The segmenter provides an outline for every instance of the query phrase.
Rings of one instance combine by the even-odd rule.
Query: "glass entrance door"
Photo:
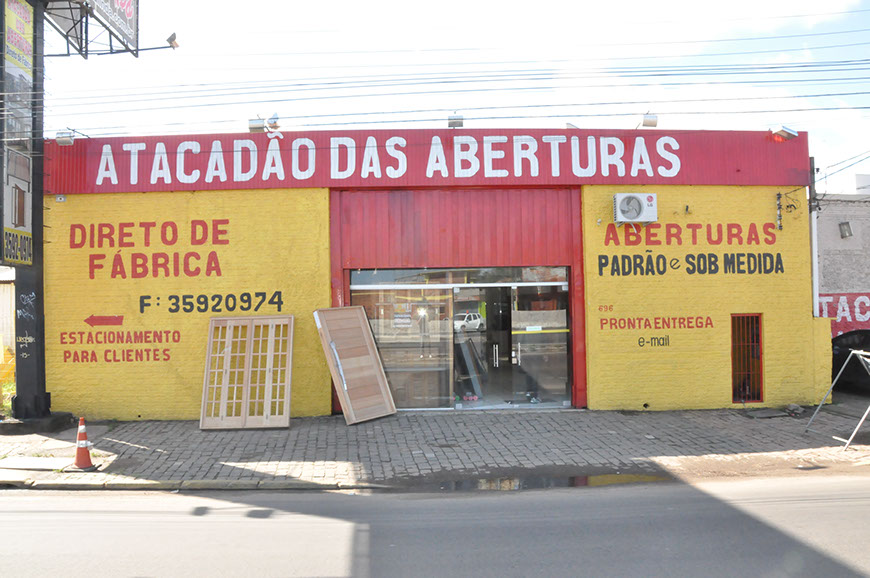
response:
[[[569,383],[568,294],[563,285],[463,287],[454,289],[453,304],[455,407],[465,409],[482,409],[504,407],[561,407],[570,405]]]
[[[519,374],[525,388],[525,402],[533,404],[570,405],[569,384],[569,335],[567,310],[568,302],[568,292],[557,286],[527,286],[513,289],[514,308],[511,313],[512,365],[514,372]]]
[[[552,408],[570,406],[570,358],[567,267],[529,267],[442,269],[375,269],[351,271],[351,304],[364,306],[369,320],[397,408],[441,409]]]

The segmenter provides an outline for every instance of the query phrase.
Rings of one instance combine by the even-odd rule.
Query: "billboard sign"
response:
[[[46,21],[53,27],[67,40],[68,44],[80,54],[86,56],[88,47],[87,32],[87,10],[84,4],[72,0],[67,1],[55,1],[48,3],[45,7]]]
[[[94,16],[132,51],[138,50],[138,8],[139,0],[91,0]]]
[[[7,113],[4,129],[2,210],[3,222],[3,261],[10,264],[32,265],[32,162],[31,158],[33,105],[34,10],[25,0],[7,0],[5,10],[5,38],[4,87]]]
[[[6,152],[6,175],[3,192],[3,253],[4,261],[11,264],[32,264],[33,253],[32,238],[32,189],[31,182],[32,166],[30,157],[10,148]]]

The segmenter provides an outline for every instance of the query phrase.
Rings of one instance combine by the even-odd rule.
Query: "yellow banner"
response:
[[[28,77],[32,79],[33,58],[33,9],[28,3],[21,0],[7,0],[5,14],[5,31],[6,61],[13,64],[26,73]]]
[[[8,228],[4,230],[4,248],[3,253],[5,261],[16,264],[32,264],[33,256],[33,246],[31,233]]]

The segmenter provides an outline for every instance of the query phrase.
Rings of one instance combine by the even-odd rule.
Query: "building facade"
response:
[[[862,181],[859,175],[859,194],[828,194],[820,197],[821,209],[818,214],[818,243],[820,316],[832,319],[832,337],[853,331],[870,329],[870,272],[867,268],[867,256],[870,252],[870,236],[867,232],[870,228],[870,195],[860,193]],[[870,179],[864,176],[868,185]]]
[[[291,416],[322,415],[332,412],[331,381],[311,313],[317,308],[352,305],[365,307],[397,407],[427,409],[565,408],[650,410],[814,403],[830,382],[830,323],[813,317],[810,239],[805,188],[810,174],[806,134],[785,142],[768,133],[683,131],[471,130],[460,129],[174,136],[82,140],[67,148],[47,142],[45,281],[47,382],[56,408],[96,417],[126,419],[196,419],[201,413],[210,317],[292,314],[294,318]],[[246,382],[225,395],[256,399]]]

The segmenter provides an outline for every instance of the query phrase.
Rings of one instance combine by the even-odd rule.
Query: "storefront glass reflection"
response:
[[[365,306],[397,408],[435,408],[480,409],[538,407],[564,407],[570,405],[570,337],[568,311],[567,269],[562,267],[443,270],[389,270],[352,272],[351,304]],[[439,285],[437,289],[409,288],[426,281]]]
[[[452,343],[452,303],[449,290],[404,290],[364,290],[352,292],[352,304],[363,306],[369,319],[395,403],[397,408],[427,408],[452,407],[452,387],[453,350]]]

